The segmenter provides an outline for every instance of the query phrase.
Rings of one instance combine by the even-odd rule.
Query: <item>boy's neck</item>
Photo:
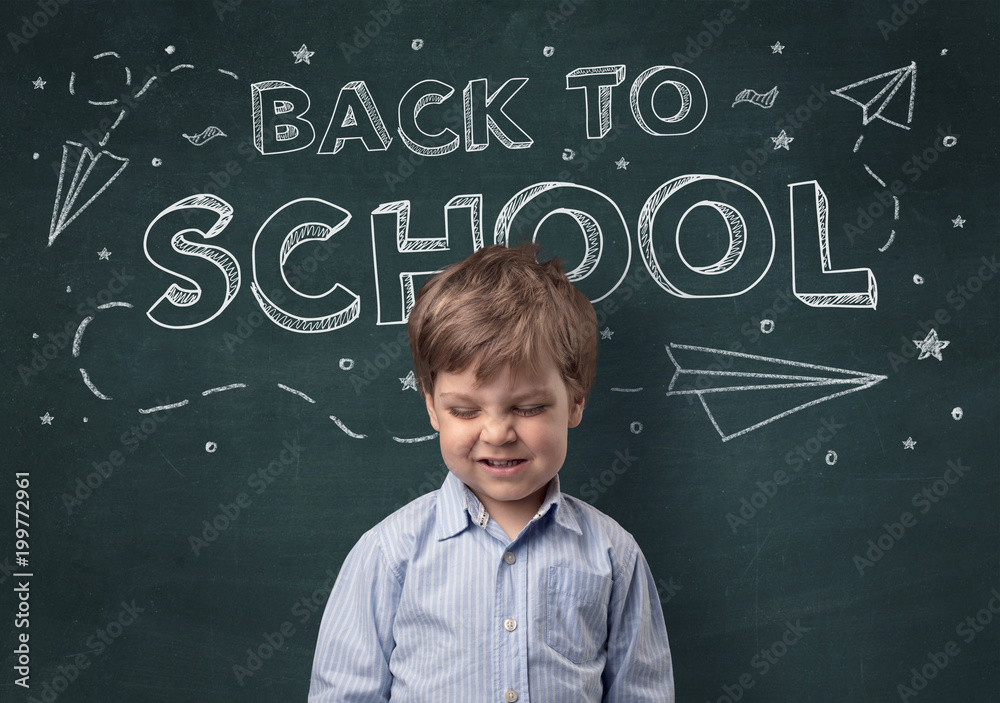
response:
[[[538,491],[521,500],[515,501],[495,501],[489,498],[484,499],[473,491],[493,520],[497,523],[509,538],[513,541],[530,521],[534,518],[541,506],[548,488],[548,483]]]

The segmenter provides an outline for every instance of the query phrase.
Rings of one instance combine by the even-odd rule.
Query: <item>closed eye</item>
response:
[[[461,419],[469,419],[473,418],[476,414],[476,410],[457,408],[450,408],[449,413],[455,417]]]
[[[530,417],[539,414],[545,410],[546,406],[542,405],[537,406],[527,407],[518,407],[514,408],[514,413],[523,417]]]

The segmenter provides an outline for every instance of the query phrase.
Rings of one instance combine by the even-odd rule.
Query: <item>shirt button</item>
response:
[[[518,693],[512,689],[508,689],[504,695],[504,700],[509,703],[513,703],[518,700]]]
[[[509,633],[515,630],[517,625],[515,620],[511,618],[506,618],[503,622],[504,627]]]
[[[504,561],[508,564],[512,564],[516,562],[516,557],[513,552],[508,551],[503,555]],[[516,701],[516,692],[515,695],[515,699]]]

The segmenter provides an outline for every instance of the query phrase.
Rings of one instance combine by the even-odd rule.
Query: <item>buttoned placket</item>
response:
[[[521,703],[531,703],[528,689],[527,640],[528,631],[527,594],[528,573],[527,566],[527,541],[530,531],[521,534],[513,543],[494,520],[482,527],[492,539],[496,549],[497,559],[494,603],[493,638],[495,645],[497,671],[496,686],[498,702],[517,701]]]

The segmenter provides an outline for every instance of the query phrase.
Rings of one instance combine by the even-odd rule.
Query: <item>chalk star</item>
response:
[[[41,424],[44,425],[51,425],[54,418],[48,411],[44,416],[40,416]]]
[[[907,440],[903,441],[904,449],[914,450],[916,443],[912,438],[913,437],[908,437]]]
[[[622,156],[616,163],[617,170],[627,170],[627,165],[628,167],[629,162],[624,159]]]
[[[788,145],[795,139],[786,135],[786,131],[782,130],[780,134],[776,137],[771,138],[774,144],[774,151],[780,148],[784,148],[787,152],[789,150]]]
[[[34,89],[43,89],[47,81],[45,81],[39,76],[33,83]]]
[[[601,339],[611,339],[614,332],[607,327],[600,332]]]
[[[111,254],[105,246],[98,254],[100,260],[109,260]]]
[[[400,378],[398,379],[402,384],[402,390],[404,391],[410,389],[418,391],[416,380],[415,373],[411,370],[406,377]]]
[[[964,224],[966,221],[960,216],[958,216],[952,220],[953,228],[964,228]]]
[[[316,53],[309,51],[304,43],[299,50],[291,52],[295,58],[295,64],[303,62],[310,64],[310,57]]]
[[[920,351],[920,355],[918,356],[918,360],[922,360],[930,356],[932,356],[941,362],[942,358],[941,351],[949,345],[950,341],[939,340],[936,329],[931,329],[928,333],[924,340],[912,340]]]
[[[772,50],[772,54],[782,54],[782,52],[785,47],[779,41],[770,47]]]

